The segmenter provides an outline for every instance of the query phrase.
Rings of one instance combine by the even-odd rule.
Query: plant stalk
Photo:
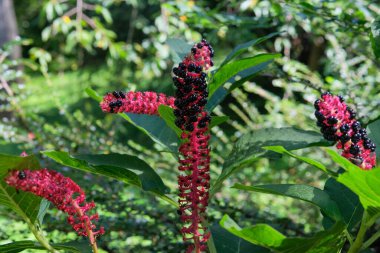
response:
[[[359,231],[356,238],[354,242],[350,248],[348,252],[349,253],[358,253],[362,248],[365,235],[368,228],[367,221],[367,212],[364,212],[364,213],[359,230]]]
[[[372,245],[376,240],[380,238],[380,231],[378,231],[370,237],[365,243],[364,241],[362,248],[365,249]]]
[[[30,220],[28,217],[23,215],[23,219],[25,220],[35,237],[42,246],[46,248],[49,252],[54,253],[59,253],[59,251],[55,250],[49,243],[46,239],[34,225]]]
[[[208,232],[210,232],[210,236],[208,240],[207,241],[207,246],[209,250],[210,253],[217,253],[215,245],[212,234],[211,235],[211,231]],[[203,226],[208,228],[210,231],[209,225],[206,219],[205,218],[201,218],[201,222]]]

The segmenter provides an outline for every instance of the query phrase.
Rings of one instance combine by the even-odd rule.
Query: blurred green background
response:
[[[85,88],[91,87],[101,94],[114,90],[152,90],[172,95],[174,90],[171,80],[171,70],[174,64],[173,55],[167,43],[169,38],[179,38],[193,44],[205,37],[215,49],[215,63],[217,67],[227,54],[238,45],[277,31],[277,36],[249,50],[247,56],[264,52],[281,53],[281,57],[257,76],[246,82],[241,89],[234,90],[213,112],[217,115],[229,115],[230,121],[212,129],[212,175],[216,176],[235,141],[243,134],[260,128],[294,126],[304,129],[318,131],[313,118],[313,102],[319,95],[321,90],[328,90],[344,96],[349,104],[357,110],[360,119],[365,124],[380,116],[380,78],[379,65],[370,42],[371,24],[380,13],[380,1],[300,1],[272,0],[220,1],[86,0],[13,1],[3,0],[0,11],[16,15],[0,15],[0,21],[6,26],[0,26],[0,34],[20,35],[1,41],[0,62],[0,153],[19,154],[22,150],[39,155],[39,151],[52,149],[78,153],[100,154],[113,152],[137,155],[154,167],[174,194],[176,193],[176,160],[134,127],[121,118],[104,114],[99,108],[98,104],[86,95]],[[99,247],[106,252],[179,252],[182,242],[179,231],[180,225],[176,210],[161,201],[119,182],[61,167],[41,156],[44,166],[57,170],[73,178],[97,204],[101,222],[107,233],[100,238]],[[210,222],[217,222],[223,214],[228,214],[243,225],[267,222],[289,236],[314,233],[322,228],[320,211],[314,206],[286,198],[240,192],[228,187],[236,182],[253,184],[276,183],[305,183],[322,188],[324,178],[318,171],[287,157],[274,161],[263,159],[229,179],[210,205]],[[26,226],[11,212],[0,206],[0,244],[23,239],[33,239]],[[43,226],[52,242],[70,241],[77,238],[60,212],[50,209]],[[298,152],[322,160],[326,157],[317,147]]]

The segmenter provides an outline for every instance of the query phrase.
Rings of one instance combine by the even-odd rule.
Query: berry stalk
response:
[[[213,50],[206,40],[203,40],[191,49],[191,53],[176,67],[172,70],[174,74],[173,81],[177,89],[176,92],[174,115],[176,116],[175,124],[182,130],[181,138],[182,142],[179,148],[179,169],[181,173],[178,177],[179,191],[179,214],[184,225],[181,230],[184,242],[192,241],[192,244],[187,248],[187,252],[194,252],[198,253],[206,250],[206,243],[210,235],[209,230],[202,223],[206,215],[206,209],[208,205],[210,181],[210,151],[208,144],[210,138],[209,125],[211,118],[205,108],[208,96],[206,78],[207,74],[203,72],[213,65],[211,58],[214,54]]]

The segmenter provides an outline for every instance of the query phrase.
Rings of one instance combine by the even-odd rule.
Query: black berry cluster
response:
[[[335,96],[328,92],[322,94],[321,98],[315,101],[314,106],[316,110],[315,115],[317,119],[317,124],[320,128],[325,139],[337,142],[337,149],[343,149],[342,155],[364,169],[370,169],[375,166],[376,156],[374,152],[376,148],[376,146],[370,139],[367,134],[366,129],[362,128],[360,122],[356,120],[356,114],[353,109],[346,105],[342,96]]]
[[[174,111],[176,118],[175,124],[180,128],[187,131],[193,131],[195,127],[202,128],[207,126],[211,118],[203,109],[207,102],[208,95],[206,79],[207,75],[204,71],[204,67],[207,68],[213,65],[211,58],[214,53],[212,47],[208,44],[206,40],[204,40],[194,46],[191,51],[192,53],[181,62],[178,66],[173,69],[174,76],[173,81],[177,89],[176,92],[176,99],[174,103],[176,109]]]

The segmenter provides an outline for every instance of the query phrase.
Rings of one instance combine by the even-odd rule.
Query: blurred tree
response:
[[[0,47],[4,45],[5,43],[14,39],[18,36],[18,32],[17,25],[14,8],[12,0],[0,0]],[[21,55],[21,49],[19,46],[14,46],[10,56],[14,59],[19,58]]]

